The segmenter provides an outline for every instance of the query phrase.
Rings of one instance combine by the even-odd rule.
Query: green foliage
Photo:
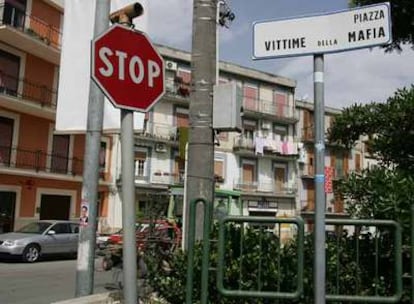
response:
[[[412,0],[390,0],[391,8],[392,29],[393,41],[391,44],[385,47],[386,51],[396,50],[401,51],[401,44],[407,43],[412,45],[412,48],[414,48],[414,3]],[[350,2],[353,7],[355,5],[360,6],[375,4],[385,2],[382,0],[351,0]]]
[[[394,165],[401,170],[410,172],[414,172],[414,85],[411,88],[398,90],[386,103],[374,103],[363,105],[354,105],[348,108],[344,109],[342,113],[336,117],[335,122],[329,131],[328,137],[330,141],[350,147],[363,135],[368,136],[370,148],[374,156],[386,166]]]
[[[339,181],[335,186],[345,198],[347,211],[351,216],[359,218],[370,218],[395,220],[402,224],[403,228],[409,229],[410,219],[410,206],[414,204],[414,180],[413,176],[398,170],[391,171],[384,168],[377,167],[377,168],[363,170],[361,173],[351,173],[347,180]]]
[[[224,263],[225,267],[224,287],[230,290],[269,291],[292,292],[296,290],[297,263],[298,244],[293,240],[285,244],[281,245],[275,235],[256,228],[243,228],[233,225],[227,226]],[[390,296],[394,293],[393,268],[393,246],[388,234],[383,234],[378,240],[378,252],[375,252],[375,239],[369,235],[361,236],[349,235],[339,229],[337,235],[327,238],[326,253],[327,284],[326,289],[327,294],[368,295],[376,295]],[[156,265],[163,264],[154,260],[150,263],[150,285],[172,304],[184,304],[187,266],[187,256],[185,252],[179,251],[170,257],[171,271],[167,273]],[[210,254],[209,303],[221,304],[282,303],[282,301],[256,298],[225,298],[220,295],[216,286],[216,271],[218,255],[217,250],[217,242],[212,240]],[[304,241],[304,296],[298,301],[291,301],[283,300],[283,303],[313,303],[313,262],[314,256],[313,235],[307,235]],[[194,272],[194,290],[193,297],[194,303],[199,303],[201,288],[201,264],[202,246],[199,242],[195,247]],[[213,240],[217,237],[216,230],[212,234]],[[410,303],[406,300],[399,303]]]

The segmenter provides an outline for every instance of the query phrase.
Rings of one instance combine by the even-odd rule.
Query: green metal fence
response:
[[[198,303],[208,304],[208,287],[209,275],[217,275],[217,289],[223,297],[243,299],[261,298],[287,300],[298,300],[303,296],[304,268],[304,243],[305,239],[303,219],[299,217],[291,218],[279,218],[240,216],[226,216],[218,220],[219,228],[217,266],[213,269],[209,263],[210,248],[211,244],[210,235],[212,224],[212,205],[203,199],[196,199],[190,203],[189,210],[188,257],[187,265],[186,304]],[[386,220],[326,219],[326,225],[334,228],[335,233],[333,239],[327,240],[326,246],[334,249],[334,256],[326,256],[336,261],[335,268],[330,275],[330,288],[326,295],[326,302],[345,303],[399,303],[403,291],[402,244],[402,228],[396,221]],[[296,242],[296,273],[294,282],[288,291],[281,288],[283,278],[280,274],[274,279],[278,281],[274,290],[265,290],[261,275],[266,265],[259,259],[255,276],[257,280],[255,289],[244,290],[241,286],[231,289],[225,284],[226,274],[226,243],[230,241],[229,225],[237,225],[242,236],[246,227],[256,227],[261,232],[268,232],[268,227],[276,227],[271,232],[280,237],[274,241],[282,248],[285,244],[281,240],[281,227],[288,225],[294,227],[295,233],[289,241]],[[388,254],[393,262],[392,276],[387,284],[392,285],[392,294],[384,294],[376,286],[367,293],[359,287],[357,278],[353,290],[354,294],[349,294],[349,290],[344,290],[340,276],[344,261],[340,261],[342,249],[351,244],[353,249],[352,263],[359,272],[363,271],[362,259],[366,246],[368,237],[371,251],[369,256],[373,257],[370,266],[374,271],[372,282],[380,282],[380,259],[381,253],[380,238],[385,235],[390,239]],[[194,249],[195,241],[196,207],[199,203],[204,207],[203,240],[201,283],[201,299],[193,299]],[[343,227],[350,227],[355,231],[351,240],[339,236]],[[243,236],[240,241],[239,257],[248,259],[248,251],[244,249]],[[361,227],[372,227],[374,234],[367,236],[362,236]],[[283,262],[278,252],[274,257],[278,266],[277,272],[283,268]],[[258,233],[256,250],[263,250],[264,240]],[[242,271],[243,264],[241,259],[238,263],[240,269],[239,282],[243,282]],[[410,259],[412,268],[414,258],[412,253]],[[411,291],[411,303],[414,303],[413,291]],[[412,285],[414,279],[410,277]],[[348,241],[345,245],[344,240]],[[412,242],[414,238],[412,234]]]
[[[290,299],[298,299],[301,295],[303,291],[303,271],[304,267],[303,258],[303,254],[304,224],[302,218],[279,218],[239,216],[230,216],[220,219],[219,224],[218,256],[217,279],[217,286],[219,291],[222,295],[230,297],[253,298]],[[229,289],[224,286],[224,272],[226,267],[225,262],[225,244],[227,239],[226,232],[226,224],[231,222],[241,224],[243,232],[243,225],[247,223],[274,224],[280,229],[280,224],[295,224],[297,227],[297,235],[296,239],[298,247],[297,260],[296,290],[292,292],[287,292],[279,289],[274,291],[264,291],[260,290],[262,285],[261,267],[266,267],[261,261],[263,259],[259,259],[257,281],[257,290],[233,290]],[[259,243],[257,249],[262,251],[263,247],[262,238],[259,236]],[[243,255],[243,238],[240,238],[240,249]],[[280,268],[280,254],[274,258],[278,260],[279,270]],[[241,273],[243,272],[240,270],[239,281],[242,281]],[[278,286],[280,286],[280,277],[274,279],[278,280]],[[279,246],[282,246],[281,242],[279,242]],[[240,269],[242,266],[241,262]]]

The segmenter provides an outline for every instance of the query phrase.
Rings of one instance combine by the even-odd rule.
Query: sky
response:
[[[327,13],[347,9],[349,0],[226,0],[236,17],[229,28],[221,28],[219,32],[220,43],[219,52],[219,59],[229,62],[297,80],[296,99],[313,100],[313,56],[307,56],[260,60],[252,60],[252,22]],[[325,105],[341,109],[356,103],[384,102],[398,89],[411,86],[414,82],[414,52],[408,45],[400,52],[385,53],[383,49],[378,47],[324,55]],[[193,0],[148,0],[148,34],[155,43],[161,44],[186,51],[191,51],[192,20]]]

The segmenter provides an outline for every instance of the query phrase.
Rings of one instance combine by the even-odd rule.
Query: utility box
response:
[[[224,84],[215,85],[213,91],[213,129],[220,131],[234,131],[241,132],[242,128],[242,123],[241,119],[242,113],[242,91],[240,87],[235,83],[228,83]]]

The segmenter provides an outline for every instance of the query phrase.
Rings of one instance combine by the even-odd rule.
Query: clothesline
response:
[[[253,143],[255,148],[255,154],[264,154],[264,150],[266,150],[284,155],[298,155],[298,145],[296,142],[289,140],[282,140],[277,138],[275,139],[264,137],[256,136]]]

